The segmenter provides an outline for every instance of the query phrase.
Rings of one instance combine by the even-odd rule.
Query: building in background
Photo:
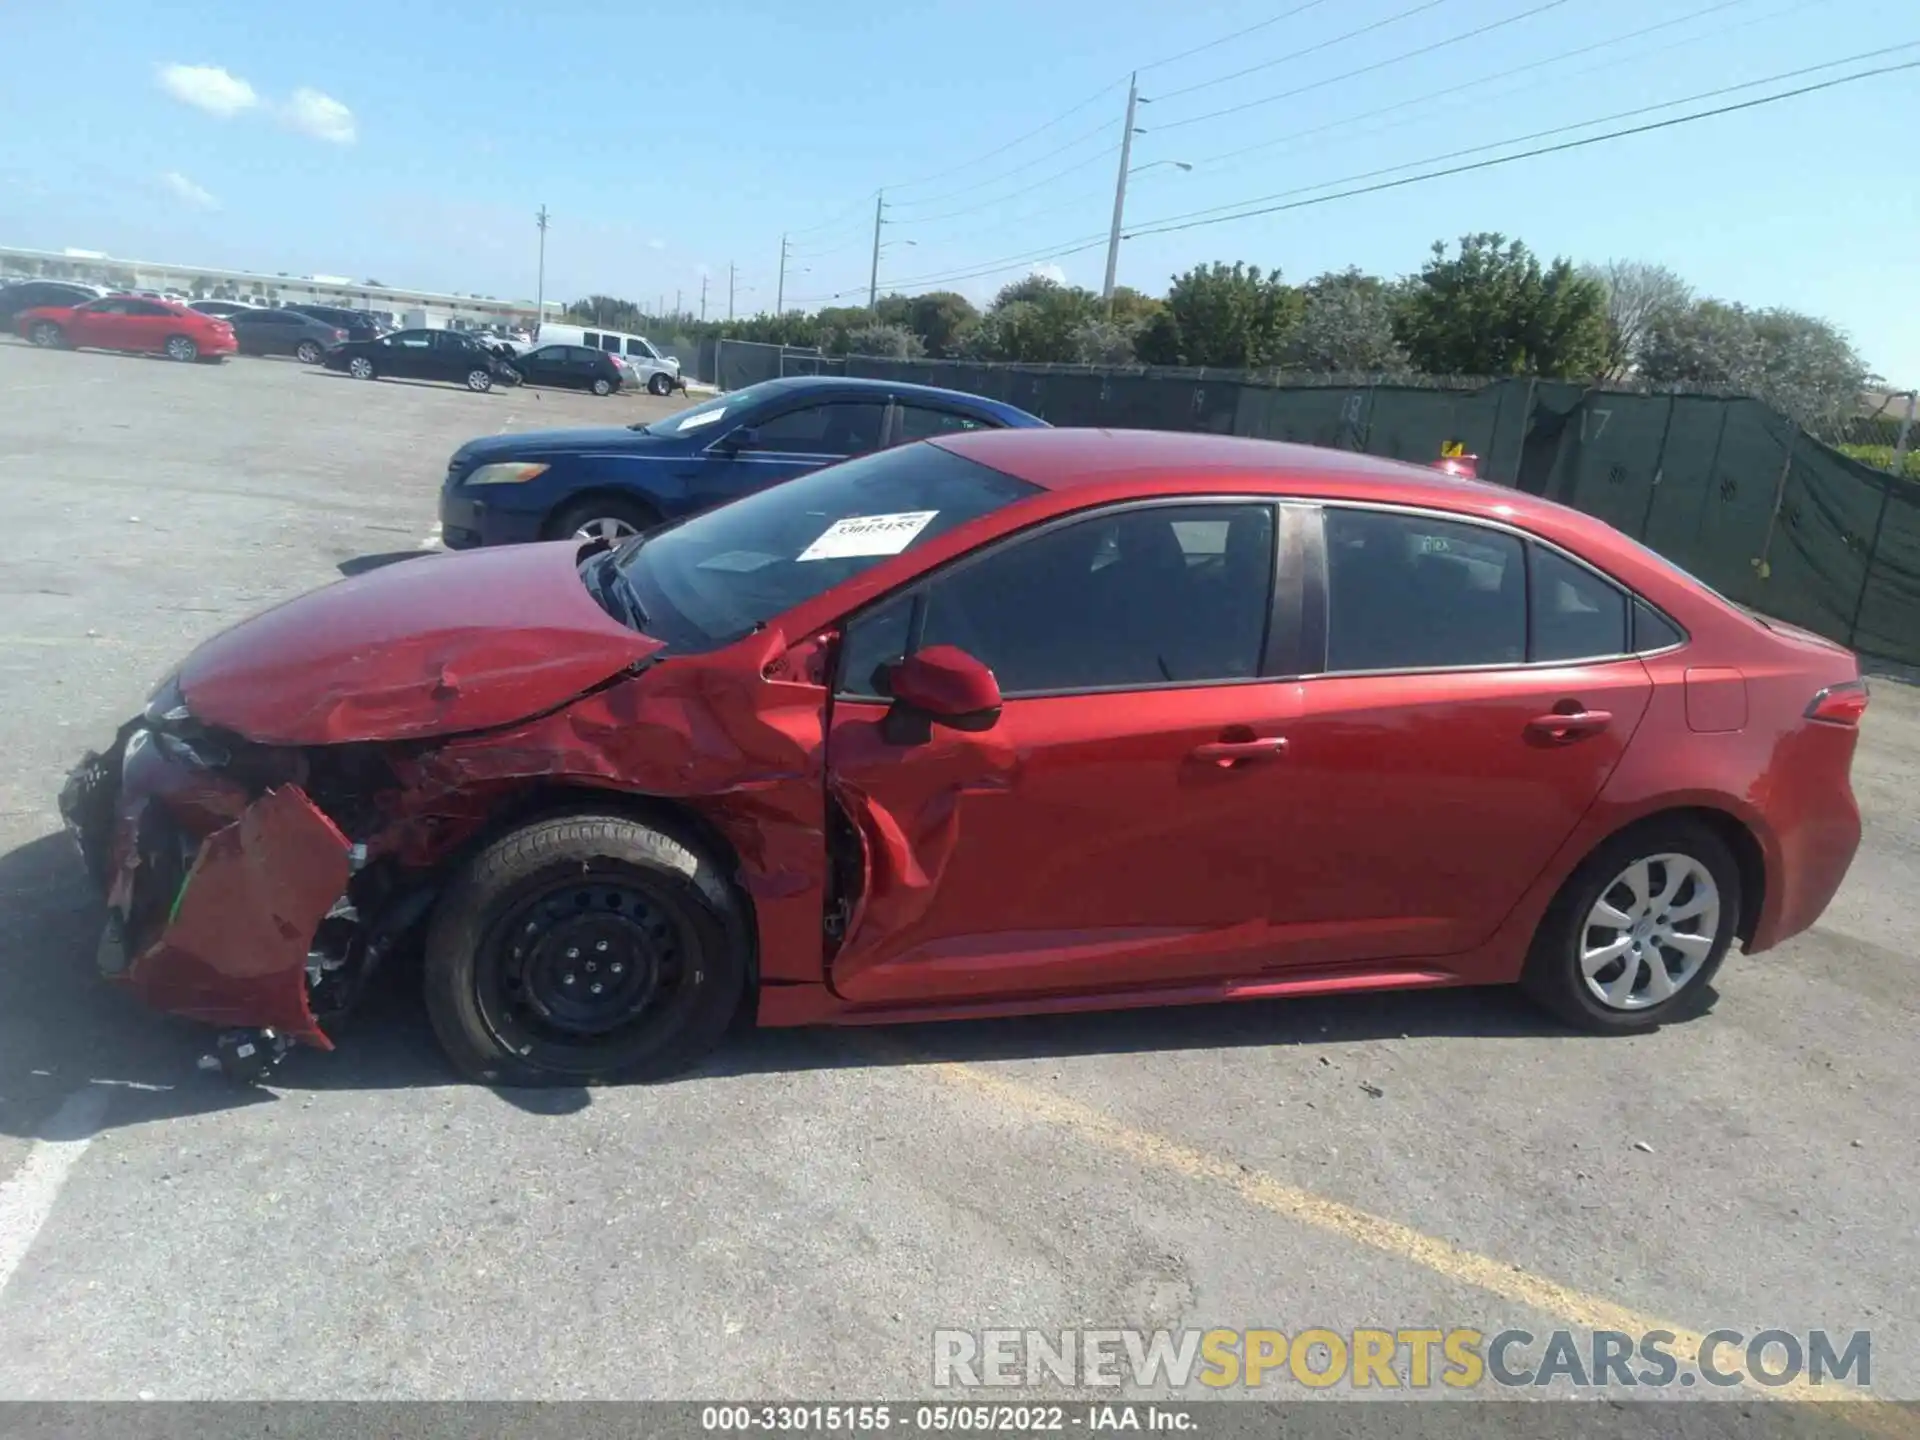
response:
[[[531,327],[536,323],[534,301],[428,291],[328,275],[294,276],[111,257],[103,252],[70,248],[56,252],[0,246],[0,282],[26,278],[71,279],[122,289],[178,294],[188,298],[219,298],[264,305],[325,304],[371,311],[388,324],[410,323],[431,327],[475,328],[484,326]],[[565,309],[559,301],[545,303],[547,319],[558,318]]]

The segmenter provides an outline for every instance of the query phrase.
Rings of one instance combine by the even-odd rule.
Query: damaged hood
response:
[[[221,633],[191,653],[178,677],[188,709],[197,719],[261,743],[295,745],[400,740],[511,724],[562,704],[662,649],[661,643],[614,620],[592,598],[577,575],[578,542],[566,541],[406,559],[294,599]]]

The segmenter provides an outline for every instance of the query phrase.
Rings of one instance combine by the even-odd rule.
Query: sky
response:
[[[695,5],[474,0],[277,6],[209,0],[71,0],[0,11],[0,245],[100,250],[124,258],[381,280],[386,284],[531,299],[540,280],[535,211],[546,206],[545,296],[565,300],[596,292],[695,312],[734,313],[865,301],[877,196],[885,201],[880,289],[956,289],[980,302],[1032,269],[1097,289],[1102,281],[1130,72],[1140,89],[1118,281],[1155,294],[1195,262],[1246,260],[1298,281],[1352,265],[1387,276],[1417,271],[1435,241],[1499,230],[1546,256],[1663,263],[1705,295],[1826,316],[1892,386],[1920,386],[1920,249],[1912,136],[1920,132],[1920,67],[1643,134],[1361,194],[1341,193],[1765,96],[1878,67],[1920,62],[1920,8],[1910,0],[1133,0],[707,0]],[[1263,196],[1276,213],[1233,218]]]

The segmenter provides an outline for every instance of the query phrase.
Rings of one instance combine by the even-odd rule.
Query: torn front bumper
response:
[[[136,721],[125,727],[107,752],[91,754],[72,772],[60,796],[61,813],[95,882],[104,891],[108,912],[96,958],[104,976],[128,985],[155,1009],[223,1026],[269,1028],[322,1048],[331,1048],[308,1003],[309,946],[324,916],[346,889],[351,869],[348,840],[296,784],[282,784],[253,795],[236,782],[167,754],[154,731]]]

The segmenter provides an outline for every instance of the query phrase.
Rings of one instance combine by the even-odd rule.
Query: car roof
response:
[[[1318,499],[1373,500],[1492,517],[1527,528],[1595,538],[1611,534],[1611,527],[1579,511],[1490,481],[1449,475],[1426,465],[1311,445],[1204,433],[1141,430],[1049,428],[978,431],[940,437],[928,442],[1049,491],[1118,486],[1136,494],[1229,491]]]
[[[789,376],[755,383],[752,389],[771,397],[796,394],[829,394],[891,396],[902,398],[917,398],[969,407],[991,414],[1022,416],[1028,414],[1010,403],[972,393],[919,384],[864,377],[834,376]]]

